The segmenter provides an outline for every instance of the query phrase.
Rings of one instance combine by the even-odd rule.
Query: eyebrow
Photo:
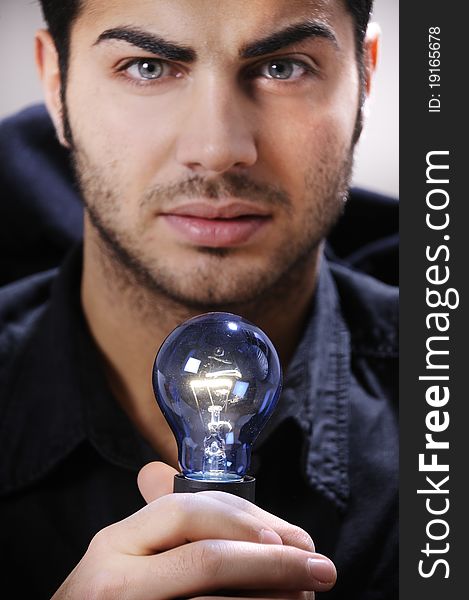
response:
[[[334,33],[327,25],[317,22],[308,21],[289,26],[262,39],[250,43],[246,45],[241,49],[240,54],[241,58],[253,58],[262,56],[276,51],[309,38],[320,38],[328,40],[333,43],[336,48],[340,48],[337,39]]]
[[[339,47],[336,36],[330,28],[322,23],[308,21],[289,26],[262,39],[249,43],[242,47],[239,54],[244,59],[254,58],[263,56],[310,38],[321,38],[331,41],[337,48]],[[197,53],[192,48],[166,40],[159,36],[136,28],[128,27],[118,27],[107,30],[100,34],[94,45],[98,44],[106,40],[114,40],[123,41],[141,49],[166,59],[190,63],[196,61]]]
[[[165,40],[158,36],[135,28],[123,27],[118,27],[107,30],[100,34],[94,45],[97,45],[103,41],[108,40],[117,40],[126,42],[141,49],[162,57],[166,59],[190,63],[195,61],[197,56],[195,51],[189,47]]]

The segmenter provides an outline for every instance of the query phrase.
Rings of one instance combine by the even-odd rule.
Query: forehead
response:
[[[81,35],[95,39],[105,30],[116,27],[130,26],[149,31],[153,31],[166,38],[201,50],[205,49],[237,53],[239,48],[253,40],[295,23],[310,21],[321,23],[333,30],[339,42],[341,37],[350,39],[353,34],[353,21],[346,9],[343,0],[131,0],[84,0],[83,7],[74,27]]]

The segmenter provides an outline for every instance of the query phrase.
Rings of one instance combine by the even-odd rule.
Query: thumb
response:
[[[138,474],[137,481],[140,492],[147,503],[148,503],[160,497],[173,492],[173,482],[174,476],[178,471],[166,464],[161,462],[151,462],[144,466]]]

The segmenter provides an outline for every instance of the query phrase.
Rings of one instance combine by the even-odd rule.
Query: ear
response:
[[[365,78],[365,85],[366,95],[370,96],[371,86],[378,59],[380,37],[381,35],[381,30],[378,24],[372,21],[368,26],[364,42],[364,56]]]
[[[62,145],[68,148],[70,147],[64,136],[63,115],[63,109],[61,95],[61,79],[58,55],[55,44],[50,34],[47,30],[40,30],[36,33],[35,40],[35,54],[36,64],[44,93],[45,103],[54,125],[59,140]]]

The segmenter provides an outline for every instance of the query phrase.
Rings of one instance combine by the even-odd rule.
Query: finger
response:
[[[247,590],[237,591],[221,590],[223,591],[218,591],[214,594],[209,596],[198,596],[190,600],[212,600],[216,599],[223,600],[232,600],[235,598],[245,600],[314,600],[315,596],[314,592],[292,592],[272,590],[265,591]]]
[[[299,527],[291,524],[263,510],[252,503],[235,495],[217,491],[198,492],[198,495],[208,495],[230,506],[235,507],[265,522],[266,526],[279,534],[284,544],[314,552],[315,548],[313,540],[309,534]],[[151,501],[172,492],[174,474],[178,473],[172,467],[160,462],[152,462],[143,467],[138,476],[138,483],[140,491],[147,502]]]
[[[139,582],[139,590],[142,594],[142,598],[153,597],[157,600],[161,598],[195,596],[212,592],[222,589],[247,590],[284,590],[288,592],[311,591],[327,591],[333,587],[336,579],[336,572],[333,563],[324,556],[307,552],[293,547],[273,545],[269,546],[236,541],[214,540],[206,540],[185,545],[155,556],[141,558],[139,563],[146,575]],[[164,594],[159,594],[158,590],[164,590]],[[142,567],[144,560],[148,564]]]
[[[254,504],[244,499],[225,492],[215,491],[206,491],[198,493],[201,495],[206,495],[225,503],[232,507],[235,507],[263,521],[265,525],[276,531],[282,539],[283,544],[296,547],[307,551],[314,552],[315,548],[314,542],[309,534],[301,528],[290,523],[260,508]]]
[[[162,496],[173,492],[173,485],[174,475],[178,473],[175,469],[164,463],[160,462],[151,462],[144,466],[138,474],[137,481],[140,492],[147,503],[148,503]]]
[[[314,592],[302,593],[296,593],[290,594],[286,592],[277,593],[271,592],[263,592],[258,594],[247,592],[242,594],[221,596],[220,595],[200,596],[190,599],[193,600],[233,600],[233,598],[240,598],[244,600],[314,600]]]
[[[269,600],[281,599],[284,600],[314,600],[315,593],[311,591],[303,592],[294,591],[290,592],[283,590],[243,590],[241,591],[229,591],[225,594],[235,598],[237,597],[246,598],[247,595],[251,598],[269,598]],[[216,593],[225,593],[225,591],[219,592]]]
[[[244,511],[213,498],[197,494],[190,493],[186,494],[171,494],[161,497],[127,518],[101,531],[96,540],[124,554],[146,555],[171,549],[187,543],[208,539],[218,539],[246,541],[262,544],[282,544],[282,538],[262,521]]]

